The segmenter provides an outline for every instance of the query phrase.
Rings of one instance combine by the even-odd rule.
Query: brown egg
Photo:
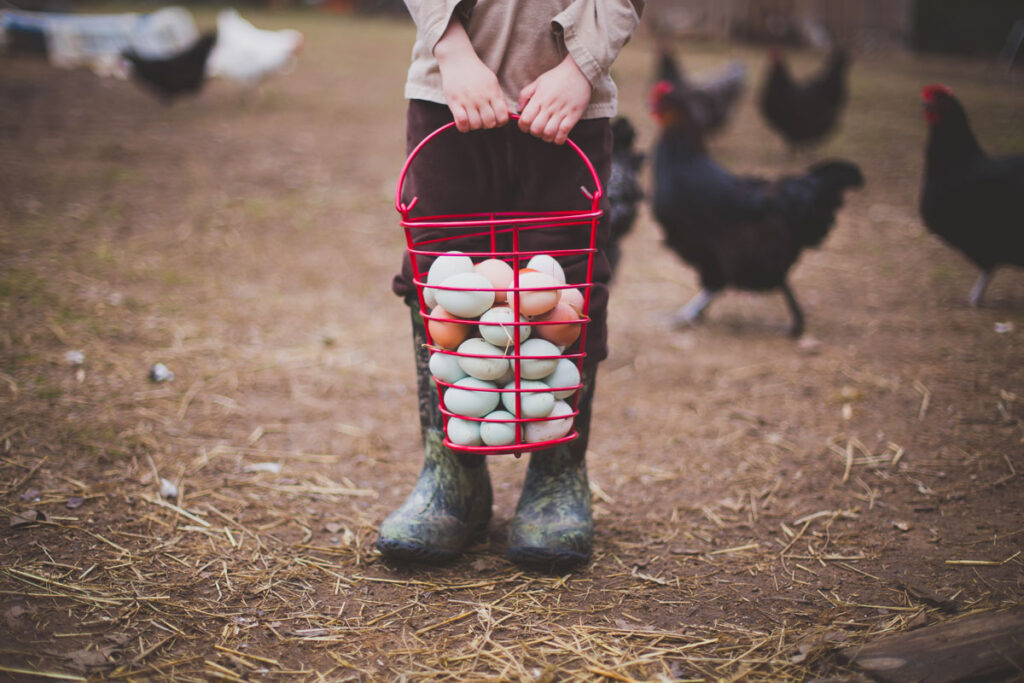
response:
[[[427,328],[435,345],[448,350],[454,350],[467,339],[472,329],[472,325],[462,322],[444,322],[435,318],[457,321],[461,320],[450,313],[440,306],[435,306],[430,313],[431,318],[427,322]]]
[[[507,297],[507,289],[512,285],[513,277],[513,271],[512,267],[502,260],[491,258],[474,265],[474,271],[488,279],[496,290],[494,299],[495,303],[502,303],[506,301]]]
[[[567,288],[561,290],[561,302],[567,303],[571,306],[582,316],[584,305],[584,296],[580,289],[576,288]]]
[[[533,326],[536,335],[560,347],[567,347],[579,338],[581,331],[580,315],[571,305],[560,301],[549,311],[532,319],[535,322],[556,322],[560,324],[545,324]]]
[[[551,275],[530,269],[521,269],[519,277],[519,311],[522,315],[535,316],[548,312],[558,303],[561,295],[557,282]]]

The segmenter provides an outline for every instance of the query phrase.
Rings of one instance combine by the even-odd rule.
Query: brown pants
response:
[[[593,191],[594,183],[587,167],[570,147],[550,144],[520,131],[513,122],[503,128],[465,133],[446,131],[426,145],[414,160],[405,181],[403,202],[418,198],[412,217],[518,211],[561,211],[590,210],[590,200],[579,190],[581,185]],[[608,239],[608,223],[603,218],[598,227],[597,250],[594,261],[585,364],[593,365],[607,357],[606,317],[610,268],[604,252]],[[581,120],[569,135],[593,163],[603,187],[610,172],[612,137],[608,118]],[[588,247],[590,233],[580,227],[527,230],[520,233],[520,250],[539,251]],[[407,153],[427,135],[453,119],[448,106],[411,99],[407,117]],[[411,265],[407,253],[391,287],[397,295],[407,298],[415,296]],[[586,281],[587,256],[560,257],[569,283]],[[486,241],[478,245],[459,244],[459,251],[491,251]],[[431,238],[427,230],[417,230],[416,240]],[[601,206],[607,217],[608,205],[602,198]],[[434,237],[443,237],[439,230]]]

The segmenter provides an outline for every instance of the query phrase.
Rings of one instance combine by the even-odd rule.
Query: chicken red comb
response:
[[[953,95],[952,89],[945,85],[936,83],[924,86],[921,91],[923,100],[930,102],[934,99],[937,93],[942,93],[946,95]]]
[[[649,96],[649,103],[652,111],[656,111],[659,103],[663,97],[670,93],[674,90],[674,86],[669,81],[663,80],[658,82],[653,86]]]

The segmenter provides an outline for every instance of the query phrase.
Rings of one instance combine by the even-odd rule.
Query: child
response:
[[[443,134],[422,149],[405,180],[406,197],[418,197],[417,216],[506,211],[548,211],[590,207],[579,186],[593,187],[592,177],[581,160],[561,146],[570,135],[594,165],[603,184],[608,178],[612,142],[609,120],[617,111],[617,92],[609,74],[610,66],[639,23],[644,0],[405,0],[418,29],[405,89],[408,100],[407,143],[409,151],[431,132],[454,119],[460,133]],[[382,523],[376,547],[388,558],[418,561],[445,561],[456,557],[491,518],[491,487],[484,456],[453,452],[443,445],[443,422],[428,365],[429,357],[408,255],[392,289],[411,306],[417,363],[421,426],[426,450],[423,471],[407,500]],[[517,563],[550,567],[573,566],[589,560],[594,540],[585,460],[597,363],[607,356],[605,320],[610,269],[601,248],[608,238],[604,220],[598,230],[598,253],[594,259],[586,353],[574,427],[579,438],[531,456],[523,490],[509,530],[508,556]],[[520,250],[533,251],[579,248],[579,229],[537,229],[521,233]],[[569,283],[586,281],[587,256],[560,258]],[[489,251],[489,246],[459,243],[462,251]],[[507,125],[512,108],[520,113],[518,127]]]

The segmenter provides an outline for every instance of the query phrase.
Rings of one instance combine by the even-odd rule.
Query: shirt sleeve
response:
[[[612,64],[637,27],[645,4],[645,0],[575,0],[552,20],[553,29],[562,36],[566,48],[592,85],[608,75]]]
[[[425,46],[431,53],[442,36],[455,12],[459,12],[460,16],[467,18],[477,0],[404,0],[415,24],[421,40]]]

